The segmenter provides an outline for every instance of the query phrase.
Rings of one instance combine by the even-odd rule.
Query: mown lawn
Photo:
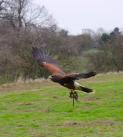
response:
[[[83,85],[88,86],[96,90],[96,94],[87,94],[79,92],[80,97],[78,102],[75,103],[75,107],[73,109],[71,98],[70,100],[68,96],[69,94],[68,90],[58,85],[45,81],[43,82],[22,84],[2,85],[0,87],[0,137],[123,137],[123,73],[112,73],[104,75],[98,75],[94,78],[88,80],[84,80],[80,81]]]

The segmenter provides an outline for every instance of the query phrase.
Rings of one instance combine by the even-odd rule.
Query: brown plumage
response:
[[[57,61],[53,59],[52,58],[48,53],[44,51],[44,49],[33,47],[32,52],[34,58],[39,64],[40,65],[45,69],[51,73],[51,76],[48,77],[53,81],[56,82],[65,87],[71,90],[70,95],[71,99],[72,97],[74,102],[74,99],[78,100],[78,95],[76,91],[74,90],[78,90],[88,93],[93,92],[93,90],[89,88],[81,86],[78,82],[74,81],[77,80],[78,80],[82,78],[89,78],[96,75],[96,73],[95,72],[83,73],[74,73],[66,74],[60,66],[59,66]]]

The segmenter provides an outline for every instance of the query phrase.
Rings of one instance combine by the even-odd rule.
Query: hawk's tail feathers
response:
[[[74,84],[76,90],[78,90],[88,93],[94,92],[94,90],[86,87],[81,86],[78,82],[75,81]]]
[[[80,90],[87,93],[91,93],[95,91],[94,90],[86,87],[80,86]]]

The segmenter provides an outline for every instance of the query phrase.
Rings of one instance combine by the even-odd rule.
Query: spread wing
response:
[[[45,69],[49,71],[52,75],[59,74],[64,75],[65,73],[64,72],[59,66],[56,60],[54,58],[53,60],[51,56],[49,56],[49,55],[45,50],[40,48],[34,47],[32,49],[32,54],[35,60]]]
[[[65,81],[74,80],[78,80],[84,78],[84,79],[92,77],[96,75],[96,73],[94,72],[90,72],[86,73],[74,73],[66,75],[61,79]]]

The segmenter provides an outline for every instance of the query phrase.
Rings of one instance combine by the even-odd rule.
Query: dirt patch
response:
[[[64,123],[64,126],[71,126],[80,125],[80,123],[75,121],[68,121]]]
[[[53,96],[54,99],[58,99],[58,96]]]
[[[109,126],[118,125],[122,125],[123,123],[118,121],[108,120],[98,120],[91,123],[92,124],[96,126],[101,126],[99,125],[105,126]]]
[[[94,102],[100,100],[102,98],[96,97],[86,97],[88,98],[84,98],[83,101],[86,102]]]
[[[25,103],[19,103],[19,105],[26,106],[24,105],[29,106],[34,104],[31,102],[27,102]]]
[[[123,125],[123,122],[116,121],[110,120],[98,120],[94,121],[89,121],[85,122],[73,121],[68,121],[66,122],[62,125],[61,126],[65,127],[76,126],[87,127],[91,126],[95,127],[96,126],[111,126],[118,125],[116,126],[121,125]]]
[[[47,137],[43,135],[37,135],[39,136],[34,136],[37,137]]]
[[[48,108],[44,110],[41,112],[50,113],[51,111],[51,109]]]

